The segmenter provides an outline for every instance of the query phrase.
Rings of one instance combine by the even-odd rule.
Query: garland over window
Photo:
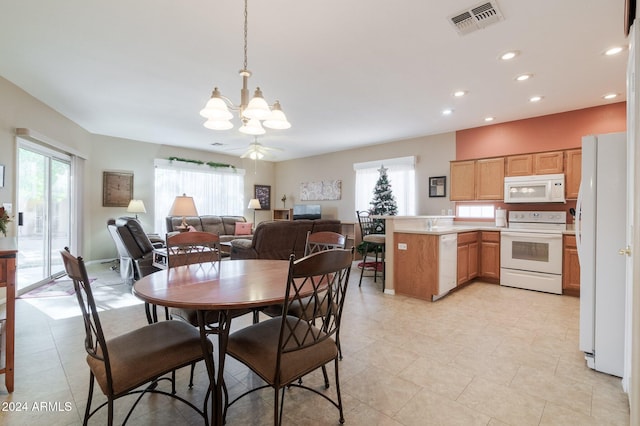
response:
[[[230,164],[214,162],[206,162],[199,160],[187,159],[176,157],[169,157],[168,159],[170,162],[177,161],[201,165],[205,164],[213,168],[231,168],[235,170],[236,170],[236,167]]]

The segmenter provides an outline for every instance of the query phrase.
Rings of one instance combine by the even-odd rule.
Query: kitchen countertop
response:
[[[454,221],[454,216],[432,215],[426,215],[424,216],[371,216],[374,218],[381,219],[385,219],[386,224],[385,261],[386,266],[385,283],[385,293],[390,294],[395,294],[394,276],[395,276],[394,254],[395,240],[395,234],[400,233],[408,233],[439,236],[448,234],[481,231],[490,231],[499,232],[510,228],[496,227],[494,222],[490,221],[480,222],[472,222]],[[575,234],[574,225],[571,223],[563,233],[569,235]]]

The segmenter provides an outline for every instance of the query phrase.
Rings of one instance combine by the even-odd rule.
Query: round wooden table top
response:
[[[253,308],[282,303],[285,297],[289,267],[289,260],[273,260],[251,259],[249,260],[232,260],[215,263],[194,264],[158,271],[146,276],[134,283],[133,294],[146,302],[162,306],[203,310],[216,309],[238,309]]]

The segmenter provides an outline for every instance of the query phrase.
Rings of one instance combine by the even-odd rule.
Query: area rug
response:
[[[57,280],[51,281],[18,297],[21,298],[30,298],[53,297],[69,296],[75,294],[75,292],[72,280],[66,279],[61,279]],[[95,278],[90,278],[91,282],[95,281]]]

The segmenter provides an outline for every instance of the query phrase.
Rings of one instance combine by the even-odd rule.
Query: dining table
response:
[[[221,262],[186,265],[158,271],[148,275],[133,284],[133,294],[147,303],[162,306],[197,310],[202,346],[212,393],[211,425],[222,425],[224,420],[223,398],[227,398],[224,386],[224,368],[227,344],[233,312],[238,310],[257,309],[271,305],[284,303],[286,296],[289,268],[289,260],[245,259],[247,260],[226,260]],[[216,371],[213,355],[208,351],[207,338],[213,334],[217,335],[219,344],[217,367]],[[219,321],[215,324],[205,324],[206,311],[219,310]],[[309,284],[308,294],[312,295],[313,289]]]

